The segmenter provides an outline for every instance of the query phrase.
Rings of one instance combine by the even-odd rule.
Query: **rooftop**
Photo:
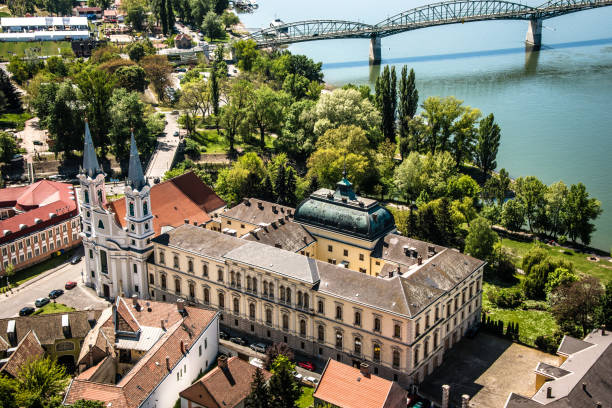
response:
[[[291,217],[295,210],[293,208],[253,198],[243,199],[241,203],[226,211],[220,214],[220,216],[236,220],[253,225],[270,224],[282,218],[283,220],[287,216]]]
[[[0,369],[0,373],[7,374],[14,378],[16,377],[24,364],[33,359],[43,356],[45,351],[42,347],[34,331],[29,331],[19,343],[10,356],[4,361],[2,366]]]
[[[163,227],[178,227],[186,222],[200,224],[208,222],[211,218],[208,214],[225,206],[225,202],[215,194],[213,190],[205,184],[191,171],[184,174],[151,187],[150,193],[152,210],[154,214],[153,225],[156,236],[161,234]],[[127,225],[125,219],[126,213],[126,197],[108,203],[108,208],[115,213],[115,219],[124,229]]]
[[[323,373],[320,381],[313,395],[315,399],[321,400],[337,407],[344,408],[402,408],[406,407],[407,392],[396,383],[371,374],[364,374],[360,369],[329,359]]]
[[[294,222],[282,219],[267,226],[263,226],[258,228],[243,236],[242,238],[251,241],[253,241],[283,249],[293,252],[297,252],[315,242],[314,237],[301,225]]]
[[[21,26],[88,26],[87,17],[2,17],[0,20],[0,24],[2,27]]]
[[[202,407],[215,408],[232,408],[238,405],[249,395],[256,367],[236,357],[230,357],[227,361],[227,368],[216,367],[191,386],[180,392],[180,396]],[[262,370],[265,379],[267,380],[272,376],[268,371]]]

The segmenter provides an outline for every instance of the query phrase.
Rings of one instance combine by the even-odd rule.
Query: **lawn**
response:
[[[20,285],[40,274],[56,267],[64,263],[73,256],[73,250],[68,250],[62,254],[53,257],[33,266],[16,272],[10,279],[11,285]],[[6,279],[2,279],[0,282],[0,287],[6,286]]]
[[[42,56],[55,55],[61,55],[63,51],[68,51],[72,52],[71,44],[67,41],[42,41],[40,42],[0,42],[0,59],[8,60],[12,55],[25,56],[25,49],[37,48],[37,54]]]
[[[21,131],[24,129],[26,121],[33,117],[28,113],[20,113],[22,114],[14,113],[5,113],[0,116],[0,129],[16,129],[17,131]]]
[[[69,312],[77,310],[73,308],[60,303],[55,303],[51,302],[41,308],[40,308],[33,313],[35,315],[43,315],[57,313],[62,313]]]
[[[227,153],[229,149],[229,143],[222,132],[217,133],[216,129],[198,129],[195,135],[191,136],[192,139],[202,146],[202,153],[212,154],[217,153]],[[253,146],[253,141],[247,143],[238,136],[234,144],[235,148],[240,148],[246,151],[260,150],[259,147]],[[274,143],[274,138],[266,134],[265,139],[266,148],[270,150],[273,149]],[[260,140],[257,136],[257,142]]]
[[[306,408],[310,407],[314,405],[314,400],[313,396],[314,388],[309,387],[305,386],[302,386],[301,389],[302,393],[300,397],[297,401],[296,404],[298,408]]]
[[[107,202],[113,201],[124,197],[124,194],[115,194],[113,195],[108,195],[106,196]]]
[[[601,280],[604,284],[612,279],[612,263],[605,259],[601,259],[597,262],[587,260],[588,254],[579,252],[572,250],[546,245],[542,245],[551,257],[563,259],[571,262],[575,265],[577,272],[588,274],[596,277]],[[519,268],[523,257],[530,249],[536,245],[535,243],[517,241],[504,238],[502,241],[502,245],[509,250],[513,257],[514,262]]]

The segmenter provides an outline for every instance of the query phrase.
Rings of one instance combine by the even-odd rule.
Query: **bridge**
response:
[[[537,7],[501,0],[451,0],[414,8],[390,17],[376,24],[337,20],[310,20],[276,25],[255,32],[246,37],[254,40],[259,48],[272,47],[294,43],[330,39],[359,38],[370,39],[370,61],[375,63],[381,61],[381,38],[403,32],[443,25],[492,20],[523,20],[529,23],[525,42],[530,49],[539,49],[541,45],[543,20],[579,11],[612,5],[612,0],[551,0]]]

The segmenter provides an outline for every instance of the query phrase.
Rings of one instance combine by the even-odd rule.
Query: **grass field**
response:
[[[32,115],[26,112],[20,114],[14,113],[5,113],[0,116],[0,129],[16,129],[21,132],[24,129],[26,121],[32,118]]]
[[[310,407],[314,405],[314,400],[313,396],[314,388],[303,386],[301,388],[302,393],[300,397],[297,401],[296,404],[298,408],[306,408]]]
[[[35,315],[43,315],[57,313],[62,313],[69,312],[77,310],[73,308],[60,303],[55,303],[51,302],[41,308],[40,308],[33,313]]]
[[[60,55],[64,51],[68,51],[72,52],[71,44],[67,41],[42,41],[38,42],[0,42],[0,59],[8,60],[14,55],[21,56],[25,56],[25,50],[31,48],[38,48],[37,54],[42,56],[55,55]]]
[[[227,153],[229,149],[229,143],[222,132],[217,133],[217,131],[213,129],[198,129],[195,135],[190,137],[195,141],[202,146],[202,153],[206,153],[210,154],[217,153]],[[250,143],[245,143],[242,139],[237,138],[233,147],[242,149],[245,151],[259,151],[259,147],[254,147],[252,142]],[[266,135],[265,139],[266,149],[273,149],[274,138],[269,135]]]
[[[597,262],[587,260],[588,254],[577,252],[572,250],[546,245],[542,245],[551,257],[570,261],[574,264],[577,271],[597,277],[605,284],[612,279],[612,263],[605,259],[601,259]],[[537,244],[517,241],[504,238],[502,241],[502,245],[509,250],[512,255],[515,265],[520,268],[523,256],[532,248]]]
[[[69,250],[58,256],[55,256],[40,263],[16,272],[14,276],[10,277],[10,281],[12,285],[20,285],[40,274],[58,266],[64,263],[73,256],[74,250]],[[1,279],[0,287],[6,286],[6,279]]]

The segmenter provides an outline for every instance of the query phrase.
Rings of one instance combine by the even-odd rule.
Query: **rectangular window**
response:
[[[359,255],[359,259],[360,261],[364,261],[364,254],[360,253]]]
[[[18,244],[18,248],[21,249],[23,249],[23,243],[21,240]]]
[[[29,237],[27,240],[26,238],[26,246],[30,246],[31,245]]]
[[[149,284],[153,285],[154,283],[154,276],[151,272],[151,274],[149,274]]]
[[[63,240],[64,244],[67,245],[68,243],[68,239],[66,236]]]
[[[343,253],[345,257],[349,255],[349,253],[347,249],[344,249]]]
[[[67,227],[65,223],[62,227],[62,231],[65,232],[67,231]]]
[[[134,273],[138,273],[138,269],[136,264],[133,264],[133,271]]]
[[[7,256],[7,249],[8,248],[4,247],[3,246],[2,251],[3,256]]]
[[[201,358],[202,354],[202,347],[200,344],[198,348],[199,352],[199,355]]]
[[[89,255],[90,259],[93,259],[94,255],[93,254],[93,250],[91,249],[89,249]]]
[[[135,285],[135,292],[139,293],[139,286],[137,285]]]
[[[365,268],[359,268],[359,272],[364,273],[366,273],[367,272]]]
[[[107,254],[105,250],[100,250],[100,255],[101,269],[102,273],[107,274],[108,274],[108,265]]]
[[[48,237],[51,238],[52,238],[53,234],[52,235],[52,230],[49,230],[48,233]]]
[[[33,237],[33,240],[35,244],[38,243],[38,235],[37,235]]]
[[[333,250],[333,249],[332,245],[328,245],[328,252],[332,252]]]
[[[52,251],[54,250],[54,244],[53,242],[49,242],[49,250]]]
[[[39,256],[39,252],[40,252],[38,248],[35,248],[35,256]]]
[[[203,265],[203,275],[204,277],[208,277],[208,265],[209,264],[205,263]]]

